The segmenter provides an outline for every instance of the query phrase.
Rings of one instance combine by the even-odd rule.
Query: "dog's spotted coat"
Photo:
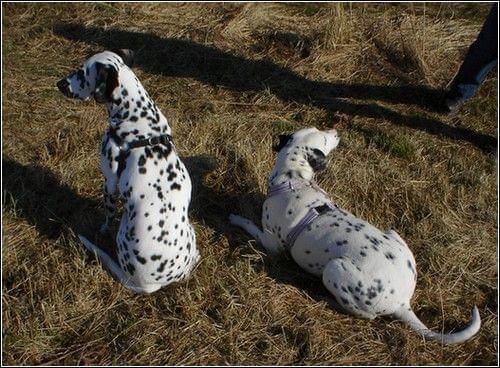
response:
[[[103,262],[126,287],[138,293],[151,293],[166,285],[184,278],[189,275],[199,258],[194,231],[188,219],[188,209],[191,197],[191,181],[185,166],[179,158],[172,143],[124,149],[128,143],[162,135],[171,135],[171,129],[165,117],[152,100],[130,68],[131,51],[120,50],[116,52],[107,51],[91,56],[82,66],[58,83],[59,88],[66,96],[86,100],[93,94],[98,102],[105,103],[109,114],[109,126],[102,140],[101,153],[101,168],[105,179],[103,191],[106,220],[100,231],[106,232],[115,214],[117,194],[123,199],[125,209],[116,238],[118,264],[99,248],[82,236],[81,240],[91,251],[95,251]]]
[[[440,334],[428,330],[412,311],[410,304],[417,280],[416,264],[412,253],[403,239],[393,230],[382,232],[367,222],[331,203],[325,192],[319,189],[313,182],[314,172],[326,167],[326,156],[340,143],[336,130],[320,131],[314,128],[300,130],[291,136],[281,136],[277,160],[269,180],[270,189],[289,184],[291,189],[268,197],[263,205],[262,221],[263,232],[248,220],[236,215],[229,216],[231,223],[243,228],[262,244],[265,249],[273,253],[284,252],[287,236],[306,215],[311,208],[328,209],[311,222],[297,237],[290,251],[292,257],[301,268],[321,278],[325,286],[344,310],[358,317],[372,319],[378,316],[391,315],[405,322],[425,337],[448,344],[462,342],[473,336],[480,329],[479,311],[474,306],[472,324],[462,331],[451,334]]]

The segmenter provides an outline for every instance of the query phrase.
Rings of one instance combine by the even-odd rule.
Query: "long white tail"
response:
[[[475,305],[472,311],[472,320],[466,328],[458,332],[447,334],[436,333],[428,329],[418,318],[411,309],[403,307],[394,313],[394,316],[408,325],[426,339],[434,340],[446,345],[460,343],[466,341],[476,334],[480,328],[481,321],[478,309]]]
[[[115,278],[125,286],[129,288],[134,289],[129,283],[129,277],[111,257],[99,247],[95,245],[86,238],[79,234],[78,236],[81,241],[87,249],[91,252],[96,254],[100,260],[108,270],[112,273]]]

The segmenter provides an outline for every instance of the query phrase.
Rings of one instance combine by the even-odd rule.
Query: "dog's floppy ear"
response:
[[[128,49],[112,49],[114,50],[110,50],[115,53],[121,57],[123,61],[127,66],[131,68],[133,66],[134,62],[135,53],[132,50]]]
[[[278,152],[288,143],[292,136],[293,135],[284,135],[282,134],[278,136],[279,140],[279,143],[273,145],[272,147],[273,151]]]
[[[111,96],[114,89],[119,86],[118,77],[118,72],[113,66],[100,63],[96,63],[97,78],[96,79],[96,86],[94,92],[94,98],[98,103],[102,103],[111,102],[112,98]]]
[[[327,166],[327,161],[326,157],[324,153],[318,149],[313,149],[312,152],[307,155],[307,160],[310,165],[315,172],[324,170]]]

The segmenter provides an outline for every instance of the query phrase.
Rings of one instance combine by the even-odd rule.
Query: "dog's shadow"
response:
[[[104,217],[100,202],[93,199],[83,197],[79,195],[52,172],[41,165],[35,164],[23,165],[9,158],[4,158],[2,164],[3,208],[18,217],[24,218],[27,222],[35,227],[38,233],[50,239],[57,239],[65,229],[71,229],[76,233],[90,233],[96,217]]]
[[[101,199],[88,198],[79,194],[51,171],[42,165],[34,164],[24,165],[9,158],[5,158],[2,163],[3,181],[3,208],[15,218],[22,218],[35,227],[39,234],[49,239],[56,240],[62,235],[71,235],[82,234],[91,239],[97,239],[96,243],[114,258],[114,238],[100,235],[98,230],[104,219],[104,213]],[[248,176],[247,163],[233,152],[233,158],[237,163],[234,167],[246,173],[247,180],[231,192],[216,189],[205,183],[204,176],[217,168],[217,162],[213,156],[203,155],[181,157],[189,172],[193,183],[193,195],[190,207],[190,214],[193,219],[214,230],[214,237],[227,237],[230,247],[229,252],[241,253],[247,234],[240,229],[231,225],[228,220],[229,214],[234,213],[249,215],[254,220],[260,216],[262,206],[266,195],[254,190],[258,187],[255,180]],[[262,262],[254,262],[253,267],[258,271],[263,271],[278,282],[291,285],[303,291],[313,299],[319,301],[325,301],[339,312],[344,312],[334,301],[318,279],[300,269],[293,261],[286,257],[275,257],[265,256]],[[229,171],[225,179],[230,180],[235,173]],[[115,219],[115,224],[112,228],[113,235],[119,219]],[[255,251],[248,248],[248,252]]]
[[[15,218],[22,218],[35,227],[38,233],[42,236],[52,240],[58,239],[62,234],[73,236],[79,234],[83,235],[100,246],[115,259],[115,236],[121,216],[121,205],[119,201],[115,218],[107,234],[100,234],[99,230],[105,218],[101,196],[94,198],[85,197],[79,194],[48,168],[38,164],[28,164],[24,165],[10,158],[4,158],[2,162],[2,172],[3,208]],[[211,198],[202,198],[205,194],[201,189],[201,198],[196,187],[201,187],[201,178],[215,167],[215,158],[205,155],[181,158],[188,168],[195,188],[190,211],[199,216],[208,216],[216,219],[218,208],[204,204],[211,203]],[[205,208],[215,208],[215,210],[207,212]],[[213,227],[215,222],[208,221]]]

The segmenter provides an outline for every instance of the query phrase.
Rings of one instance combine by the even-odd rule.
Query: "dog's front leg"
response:
[[[259,242],[262,243],[264,233],[251,221],[238,215],[230,214],[229,219],[231,224],[242,228],[246,231],[255,239]]]
[[[116,210],[116,190],[117,192],[116,184],[112,180],[106,179],[105,180],[103,187],[104,213],[105,211],[105,221],[100,230],[104,235],[109,229],[109,227],[114,218]]]
[[[279,253],[278,248],[274,239],[271,233],[263,232],[251,221],[238,215],[230,214],[229,219],[231,224],[242,228],[246,231],[265,248],[268,252],[273,253]]]

